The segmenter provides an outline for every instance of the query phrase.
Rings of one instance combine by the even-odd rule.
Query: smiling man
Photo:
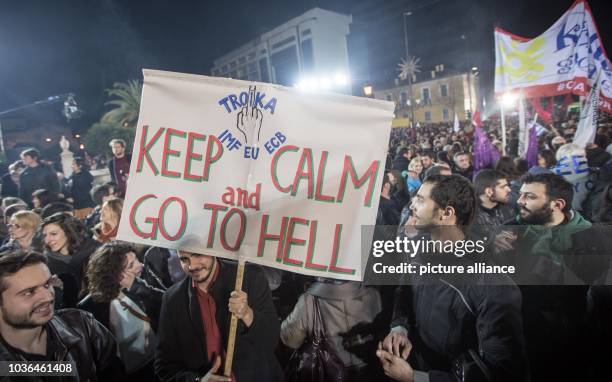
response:
[[[258,381],[282,381],[282,372],[274,354],[280,335],[280,324],[272,300],[268,284],[261,268],[253,265],[247,265],[244,272],[243,291],[234,290],[237,267],[235,262],[221,261],[214,257],[180,250],[179,255],[180,264],[188,277],[170,288],[164,296],[161,310],[155,366],[156,373],[162,381],[231,381],[223,375],[221,364],[225,357],[225,351],[232,313],[239,319],[236,338],[233,367],[233,377],[239,382]]]
[[[88,313],[73,309],[54,311],[55,288],[58,280],[52,276],[46,264],[46,259],[43,255],[33,252],[22,252],[18,251],[1,253],[0,261],[0,361],[52,361],[73,362],[80,380],[111,380],[121,375],[122,367],[116,356],[116,344],[110,332],[99,323]]]

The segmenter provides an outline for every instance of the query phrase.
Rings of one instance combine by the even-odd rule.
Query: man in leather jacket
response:
[[[85,381],[103,381],[115,379],[122,375],[122,364],[116,356],[116,343],[110,332],[94,319],[92,315],[79,310],[70,309],[54,311],[54,286],[57,286],[56,278],[52,276],[46,264],[46,258],[37,252],[4,252],[0,257],[0,360],[25,362],[38,361],[53,361],[70,362],[75,370],[71,376],[60,377],[56,380]],[[9,377],[5,380],[20,380],[41,381],[41,377]]]

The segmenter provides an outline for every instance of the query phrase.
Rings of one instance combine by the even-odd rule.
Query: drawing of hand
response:
[[[245,136],[245,144],[248,143],[248,137],[252,137],[255,131],[257,132],[257,141],[259,141],[259,136],[263,119],[263,114],[261,110],[257,108],[255,101],[255,95],[256,87],[252,85],[249,89],[249,98],[247,104],[237,115],[237,119],[236,128]]]

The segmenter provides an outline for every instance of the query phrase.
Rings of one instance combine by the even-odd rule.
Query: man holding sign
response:
[[[368,248],[371,235],[362,239],[361,226],[375,223],[378,205],[375,194],[382,184],[384,162],[394,105],[388,102],[331,94],[306,94],[276,85],[145,70],[143,92],[126,199],[118,235],[121,240],[179,250],[181,263],[189,277],[168,290],[163,303],[158,336],[159,342],[155,365],[156,372],[162,380],[203,380],[274,381],[282,378],[280,368],[273,355],[279,336],[279,324],[264,275],[257,266],[242,267],[244,262],[315,276],[362,281],[361,248]],[[224,262],[218,259],[240,260],[240,265]],[[227,358],[223,373],[219,370],[226,353]]]
[[[234,355],[233,378],[238,381],[273,381],[282,380],[282,372],[273,352],[279,339],[280,327],[267,282],[260,267],[248,265],[243,283],[243,291],[234,291],[237,264],[230,262],[222,261],[214,257],[180,250],[179,255],[182,268],[189,277],[170,288],[164,297],[161,310],[155,366],[156,373],[162,381],[230,381],[231,377],[222,377],[221,361],[225,359],[225,348],[232,313],[240,320],[236,335],[236,349]]]

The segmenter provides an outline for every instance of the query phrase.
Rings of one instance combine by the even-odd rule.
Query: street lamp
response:
[[[50,104],[59,102],[63,102],[64,108],[62,112],[68,121],[78,118],[83,114],[82,110],[78,108],[73,92],[65,94],[50,96],[45,99],[40,100],[24,105],[5,110],[0,112],[0,118],[14,112],[42,105]],[[4,144],[4,139],[2,135],[2,128],[0,122],[0,152],[5,153]],[[50,140],[44,140],[49,144]]]
[[[404,40],[405,48],[406,62],[410,62],[409,50],[408,39],[407,26],[406,17],[412,15],[412,11],[405,11],[402,15],[404,31]],[[411,123],[415,122],[414,121],[414,109],[412,101],[412,75],[408,75],[408,85],[409,99],[411,114]]]
[[[372,85],[364,85],[363,90],[364,95],[369,98],[371,98],[373,95],[373,89]]]
[[[472,112],[472,94],[471,77],[476,67],[472,67],[472,71],[467,71],[470,67],[470,61],[468,44],[468,40],[466,35],[463,34],[459,37],[464,41],[465,45],[465,62],[466,60],[465,66],[467,74],[468,85],[469,107],[470,115]]]
[[[512,108],[516,106],[516,103],[518,99],[518,95],[514,93],[504,93],[501,98],[501,103],[502,107],[508,108]]]

